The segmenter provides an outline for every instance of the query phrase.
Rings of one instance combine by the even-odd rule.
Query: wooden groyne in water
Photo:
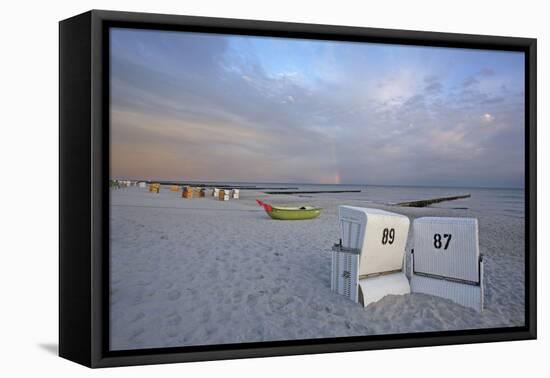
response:
[[[269,194],[309,194],[328,193],[357,193],[362,191],[360,190],[321,190],[319,191],[264,191],[264,193]]]
[[[448,197],[443,197],[431,199],[412,201],[403,202],[395,204],[395,206],[406,207],[426,207],[432,204],[438,203],[446,201],[450,201],[455,200],[469,198],[471,197],[471,194],[467,194],[465,195],[456,196]]]

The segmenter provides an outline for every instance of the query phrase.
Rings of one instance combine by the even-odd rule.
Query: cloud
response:
[[[471,76],[469,77],[468,77],[463,81],[462,86],[466,88],[470,87],[479,83],[479,81],[475,76]]]
[[[486,113],[482,115],[482,120],[487,123],[493,122],[495,118],[492,114],[488,113]]]
[[[387,75],[389,76],[380,80],[379,79],[377,87],[373,95],[373,100],[390,105],[401,104],[406,99],[414,95],[419,84],[413,72],[402,70],[401,71]]]
[[[498,75],[488,62],[472,52],[462,65],[450,49],[429,49],[430,58],[415,64],[415,48],[407,47],[396,60],[399,48],[392,46],[317,44],[311,50],[302,44],[295,51],[287,40],[270,41],[284,45],[279,49],[292,52],[293,67],[282,57],[266,66],[262,39],[248,47],[236,50],[231,46],[238,37],[159,32],[140,34],[127,31],[114,34],[112,64],[111,112],[112,170],[114,176],[142,178],[247,181],[345,183],[360,184],[517,186],[523,183],[523,96],[513,88],[522,88],[523,73],[519,70],[507,76]],[[421,62],[440,62],[440,69],[430,69]]]
[[[487,77],[489,76],[493,76],[495,75],[495,71],[494,70],[490,68],[484,67],[479,71],[479,75]]]
[[[442,91],[443,85],[439,82],[434,82],[429,84],[425,87],[425,91],[431,93],[438,93]]]
[[[483,67],[483,68],[471,75],[467,77],[463,80],[462,85],[465,88],[475,87],[481,84],[490,82],[490,78],[495,76],[495,72],[492,68]]]

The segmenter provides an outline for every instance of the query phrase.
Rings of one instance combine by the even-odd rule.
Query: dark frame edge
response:
[[[483,48],[499,50],[525,51],[526,47],[537,40],[535,38],[486,35],[399,29],[386,29],[382,28],[303,23],[245,19],[210,17],[136,12],[129,12],[95,9],[90,11],[98,20],[112,22],[143,23],[174,30],[176,25],[184,25],[188,27],[206,28],[214,30],[213,32],[274,36],[283,36],[295,38],[324,39],[330,34],[334,37],[329,39],[353,41],[368,38],[370,42],[377,42],[420,45],[443,47],[458,47],[467,46],[471,48]]]
[[[137,356],[107,357],[100,358],[92,367],[97,368],[175,363],[257,358],[333,353],[354,352],[364,351],[409,348],[447,346],[465,344],[475,344],[499,342],[522,341],[536,339],[530,331],[516,331],[483,335],[483,339],[471,335],[455,336],[435,336],[420,338],[396,339],[386,340],[332,343],[327,343],[320,339],[319,344],[294,346],[247,348],[232,350],[227,350],[192,352],[177,352],[157,354],[145,354]]]
[[[529,244],[528,259],[526,266],[530,277],[526,283],[527,312],[526,317],[528,319],[530,339],[537,339],[537,39],[530,39],[526,41],[526,58],[528,62],[526,77],[526,85],[528,85],[528,90],[526,94],[529,106],[526,110],[526,116],[527,122],[525,126],[528,136],[526,147],[526,161],[528,165],[526,180],[526,187],[529,193],[528,214],[526,218],[526,240]]]
[[[90,282],[93,275],[90,265],[91,252],[90,247],[91,237],[90,222],[91,210],[90,201],[92,189],[89,167],[91,148],[89,135],[91,114],[90,103],[90,91],[91,77],[90,57],[92,49],[90,35],[91,11],[59,22],[59,356],[87,366],[91,366],[90,350],[93,339],[91,331],[91,311],[92,307]]]
[[[109,74],[107,57],[103,55],[103,46],[108,36],[103,31],[102,19],[98,16],[97,11],[91,11],[91,40],[92,44],[91,59],[91,71],[92,75],[91,88],[91,99],[90,106],[92,110],[91,119],[91,140],[92,156],[91,165],[92,187],[92,219],[91,223],[92,229],[91,261],[92,277],[91,285],[92,293],[92,317],[91,321],[92,333],[91,358],[91,368],[99,367],[105,350],[110,346],[104,336],[104,328],[108,326],[108,319],[104,319],[104,298],[108,297],[109,287],[104,283],[109,281],[109,272],[105,267],[103,259],[109,252],[109,241],[107,237],[109,233],[108,210],[109,187],[108,183],[109,167],[109,136],[103,125],[109,125],[109,120],[107,112],[103,112],[105,75]]]

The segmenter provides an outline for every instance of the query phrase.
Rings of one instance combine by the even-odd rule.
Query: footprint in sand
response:
[[[173,338],[179,335],[177,334],[179,333],[177,328],[169,328],[164,331],[167,337],[172,338]]]
[[[211,312],[209,309],[205,309],[202,314],[202,321],[203,323],[207,323],[210,320]]]
[[[346,313],[345,312],[343,309],[339,308],[338,308],[334,310],[333,313],[338,316],[342,316]]]
[[[130,335],[130,340],[134,340],[138,338],[140,336],[145,332],[145,329],[143,328],[138,328],[133,331],[132,332],[131,337]]]
[[[311,302],[309,305],[311,309],[314,309],[312,310],[319,312],[323,310],[322,305],[314,302]]]
[[[143,303],[143,293],[138,293],[134,298],[132,304],[134,305],[138,305],[142,303]]]
[[[174,291],[170,291],[167,296],[169,300],[173,301],[179,299],[181,297],[181,293],[177,290],[172,290]]]
[[[215,325],[207,325],[205,329],[207,336],[210,336],[216,333],[218,329]]]
[[[167,325],[172,326],[177,326],[181,323],[182,319],[181,316],[177,315],[172,315],[174,316],[169,316],[167,321],[166,322]]]
[[[177,315],[178,315],[178,311],[174,308],[172,308],[167,311],[167,317],[171,317]]]
[[[233,299],[235,302],[239,302],[241,301],[244,294],[242,290],[238,290],[234,293],[233,298]]]
[[[172,288],[174,284],[172,282],[168,282],[166,283],[165,283],[163,287],[165,288],[163,289],[168,289]]]
[[[277,310],[281,310],[285,309],[286,306],[294,301],[292,297],[285,296],[281,295],[275,295],[271,298],[270,302],[270,306],[274,309]]]
[[[133,323],[134,323],[144,318],[145,316],[146,315],[142,312],[138,312],[140,313],[137,313],[131,321]]]
[[[251,306],[256,305],[258,301],[259,295],[255,294],[249,294],[247,298],[247,305]]]

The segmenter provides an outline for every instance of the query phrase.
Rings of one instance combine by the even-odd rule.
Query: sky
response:
[[[499,187],[524,187],[524,54],[517,52],[245,36],[111,28],[111,177],[116,178],[175,180],[340,184]]]

